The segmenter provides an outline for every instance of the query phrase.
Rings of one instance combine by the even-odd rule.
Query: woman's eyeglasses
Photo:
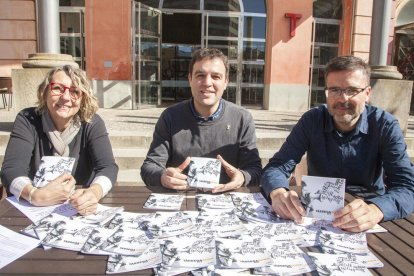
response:
[[[62,84],[52,82],[51,84],[50,82],[50,87],[51,95],[56,96],[60,96],[64,94],[67,89],[68,91],[71,99],[75,100],[79,99],[82,95],[83,93],[79,88],[73,87],[68,87]]]

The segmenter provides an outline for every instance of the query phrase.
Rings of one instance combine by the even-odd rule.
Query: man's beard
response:
[[[348,102],[344,103],[336,103],[334,106],[329,112],[335,119],[338,123],[341,123],[350,124],[358,115],[356,111],[356,106],[351,103]],[[342,108],[347,108],[346,113],[339,115],[335,112],[337,107]]]

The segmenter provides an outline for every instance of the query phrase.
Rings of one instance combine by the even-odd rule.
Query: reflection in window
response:
[[[237,81],[237,64],[229,64],[229,82],[234,83],[238,82]]]
[[[259,83],[263,83],[264,81],[264,65],[256,64],[243,64],[242,75],[242,82],[245,83],[252,83],[254,84]]]
[[[191,0],[164,0],[162,8],[179,9],[200,9],[199,1]]]
[[[65,37],[61,36],[60,39],[60,50],[62,54],[68,54],[73,56],[74,57],[79,57],[81,56],[80,41],[80,37]]]
[[[238,37],[238,17],[216,17],[210,16],[208,20],[208,35],[211,36],[221,36],[234,37]]]
[[[258,38],[265,39],[266,31],[266,18],[264,17],[257,17],[245,16],[244,19],[244,37],[247,38]]]
[[[208,47],[211,48],[216,48],[222,51],[230,60],[233,59],[237,59],[237,50],[238,52],[237,45],[237,41],[221,40],[208,40]]]
[[[325,86],[325,82],[324,78],[325,70],[322,68],[317,68],[313,70],[312,77],[312,86],[319,87],[323,87]]]
[[[84,7],[85,5],[85,0],[59,0],[59,6],[69,6],[76,7],[74,6],[80,7]]]
[[[158,40],[159,39],[155,38],[142,37],[141,40],[141,53],[140,53],[142,58],[154,58],[158,57]],[[135,44],[136,50],[135,52],[138,53],[139,49],[139,47],[138,42]]]
[[[228,86],[226,90],[224,92],[222,97],[226,100],[232,102],[232,103],[236,103],[236,88],[234,87],[230,87]]]
[[[205,10],[224,11],[229,11],[240,12],[240,5],[238,0],[204,0],[204,8]]]
[[[244,12],[261,13],[266,13],[265,2],[265,0],[243,0],[244,10]]]
[[[325,103],[326,101],[325,91],[324,90],[312,89],[311,98],[311,103],[316,103],[313,106],[319,105]]]
[[[314,0],[313,5],[313,16],[316,18],[340,19],[342,18],[342,0]]]
[[[242,96],[241,101],[242,105],[256,105],[263,102],[263,88],[251,87],[243,87],[241,93],[242,91]]]
[[[314,49],[314,64],[317,65],[326,65],[328,62],[330,60],[338,55],[338,47],[336,46],[315,46]]]
[[[316,29],[315,33],[317,34],[315,37],[315,42],[326,43],[334,43],[334,44],[338,43],[339,39],[339,31],[340,27],[339,25],[327,24],[318,23],[317,25],[316,23]]]
[[[159,6],[159,0],[141,0],[137,2],[140,2],[145,5],[155,8],[158,8]]]
[[[80,33],[80,13],[76,12],[77,13],[62,13],[64,12],[60,13],[60,32],[63,33]]]
[[[140,23],[141,28],[140,32],[142,33],[151,34],[158,34],[158,25],[159,15],[158,13],[151,10],[143,9],[141,11],[141,25]],[[136,20],[136,28],[138,31],[139,27],[139,22],[140,21]]]
[[[136,66],[138,66],[135,68],[140,68],[141,77],[140,80],[155,81],[159,80],[158,75],[158,63],[156,62],[142,61],[141,63],[141,67],[139,67],[139,63],[137,62]],[[138,81],[138,78],[139,70],[136,70],[136,78]]]
[[[265,42],[260,42],[244,41],[243,44],[243,60],[259,60],[261,61],[265,59]]]
[[[141,104],[149,104],[153,105],[157,104],[158,94],[158,86],[154,85],[146,84],[137,84],[136,93],[136,99],[138,99],[139,87],[140,85],[141,93],[141,98],[140,100]]]

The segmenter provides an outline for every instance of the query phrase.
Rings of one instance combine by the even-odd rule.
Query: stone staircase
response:
[[[122,131],[110,131],[110,138],[115,158],[120,169],[118,177],[118,185],[127,186],[132,186],[134,185],[143,186],[144,184],[141,179],[140,174],[140,168],[144,160],[151,142],[152,140],[152,132]],[[289,132],[272,133],[270,132],[257,132],[257,144],[262,161],[262,166],[266,165],[268,161],[284,142]],[[6,147],[10,133],[5,131],[0,131],[0,164],[2,164]],[[408,151],[412,161],[414,161],[414,137],[408,137],[406,140]]]

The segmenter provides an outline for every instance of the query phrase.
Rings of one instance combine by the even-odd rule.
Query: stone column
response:
[[[37,8],[37,19],[38,33],[39,51],[43,53],[47,53],[58,54],[60,53],[59,22],[59,1],[41,0],[36,0]]]
[[[370,104],[377,106],[393,114],[398,120],[405,136],[406,133],[410,108],[412,89],[413,83],[410,81],[402,80],[402,74],[398,72],[396,66],[388,66],[387,63],[389,29],[391,17],[392,0],[373,0],[373,9],[371,30],[370,51],[369,61],[372,69],[371,76],[371,85],[374,91],[371,95]]]
[[[22,109],[28,107],[37,106],[37,89],[40,83],[42,82],[48,71],[55,67],[68,64],[74,66],[75,68],[79,68],[78,64],[76,63],[71,55],[40,53],[35,54],[30,54],[28,59],[22,63],[23,69],[12,69],[13,104],[12,108],[14,112],[18,112]]]
[[[68,64],[73,66],[79,68],[78,64],[76,63],[71,55],[60,54],[59,21],[59,1],[37,0],[38,18],[37,16],[38,29],[39,49],[42,53],[29,54],[29,58],[22,63],[23,69],[12,69],[13,104],[12,110],[16,113],[25,108],[37,105],[37,88],[51,68]]]

